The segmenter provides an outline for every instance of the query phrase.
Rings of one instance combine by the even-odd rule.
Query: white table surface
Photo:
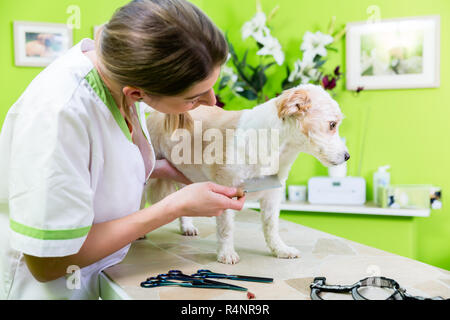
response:
[[[133,243],[127,256],[121,263],[106,269],[100,280],[102,299],[134,299],[171,300],[176,299],[199,300],[216,299],[247,300],[247,293],[229,290],[173,287],[141,288],[140,283],[150,276],[154,276],[177,268],[187,274],[195,273],[199,269],[207,269],[220,273],[249,275],[275,278],[272,284],[230,281],[228,282],[246,287],[254,294],[256,299],[295,299],[308,300],[310,293],[309,286],[314,277],[327,277],[327,284],[349,285],[369,276],[382,276],[394,279],[411,294],[428,297],[439,296],[450,299],[450,272],[427,264],[360,244],[291,222],[280,220],[280,235],[287,244],[300,250],[301,259],[279,259],[271,255],[265,243],[258,212],[248,209],[236,214],[235,221],[235,248],[240,257],[240,263],[233,265],[225,265],[216,261],[216,249],[215,218],[199,218],[193,220],[200,233],[197,237],[185,237],[180,234],[178,221],[175,221],[148,234],[146,240],[139,240]],[[336,299],[352,299],[348,295],[325,294],[323,298]]]

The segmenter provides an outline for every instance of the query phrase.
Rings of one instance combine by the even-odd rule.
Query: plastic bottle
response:
[[[390,173],[386,171],[391,168],[390,167],[389,165],[385,165],[387,166],[382,166],[377,169],[379,170],[375,172],[373,178],[373,199],[375,203],[378,203],[378,188],[381,186],[387,187],[390,183]]]

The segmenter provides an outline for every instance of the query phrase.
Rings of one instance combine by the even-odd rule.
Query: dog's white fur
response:
[[[279,164],[278,177],[281,183],[285,183],[292,165],[301,152],[313,155],[325,166],[339,165],[348,159],[348,149],[339,137],[338,128],[343,116],[337,103],[322,87],[313,85],[301,85],[295,88],[284,91],[282,95],[250,110],[238,111],[225,111],[219,108],[203,106],[189,112],[193,120],[201,120],[203,129],[216,128],[224,133],[226,129],[279,129]],[[280,237],[278,230],[279,206],[282,196],[281,189],[273,189],[265,191],[247,194],[247,200],[260,200],[261,215],[266,243],[274,255],[280,258],[299,258],[299,251],[295,248],[287,246]],[[223,165],[189,164],[174,165],[188,178],[194,182],[212,181],[222,185],[238,187],[247,179],[260,176],[261,168],[257,165],[229,165],[225,160]],[[218,262],[233,264],[239,262],[239,257],[234,248],[233,231],[233,222],[234,212],[228,210],[217,218],[218,254]],[[164,129],[165,115],[155,112],[148,117],[147,124],[157,158],[165,158],[171,162],[171,150],[177,142],[171,140],[170,135]],[[176,190],[175,184],[167,180],[152,180],[146,192],[148,198],[153,204]],[[193,224],[191,218],[184,217],[180,219],[181,232],[186,235],[196,235],[198,231]],[[330,124],[336,122],[336,129]]]

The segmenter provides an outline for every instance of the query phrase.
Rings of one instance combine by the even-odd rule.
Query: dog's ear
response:
[[[294,89],[289,90],[285,91],[278,99],[277,103],[278,113],[279,118],[284,119],[288,117],[293,117],[300,118],[305,116],[308,111],[311,107],[311,100],[309,96],[307,91],[302,89]]]

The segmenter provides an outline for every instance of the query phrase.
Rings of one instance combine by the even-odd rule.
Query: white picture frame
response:
[[[434,88],[440,86],[440,15],[381,20],[377,22],[360,22],[348,23],[346,27],[346,89],[354,91],[360,88],[367,90],[417,88]]]
[[[15,61],[15,66],[45,67],[70,49],[73,45],[73,33],[71,28],[64,24],[18,21],[14,21],[14,39]]]

